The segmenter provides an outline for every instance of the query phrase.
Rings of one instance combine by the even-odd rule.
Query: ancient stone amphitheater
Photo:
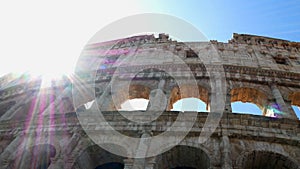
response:
[[[50,86],[44,86],[41,78],[35,78],[25,74],[17,76],[11,74],[0,78],[0,169],[31,169],[35,168],[64,169],[122,169],[140,168],[153,169],[230,169],[300,169],[300,123],[291,105],[300,107],[300,43],[252,35],[234,34],[232,39],[225,43],[216,41],[202,42],[178,42],[169,38],[165,33],[158,36],[150,35],[138,36],[102,43],[86,45],[78,62],[75,75],[63,77],[52,82]],[[173,111],[173,104],[185,98],[196,98],[205,103],[206,108],[204,112],[188,111]],[[232,111],[231,104],[238,101],[253,103],[261,110],[261,115],[255,115]],[[126,111],[121,109],[121,105],[127,100],[136,98],[150,100],[146,110]],[[188,102],[186,106],[195,107]]]

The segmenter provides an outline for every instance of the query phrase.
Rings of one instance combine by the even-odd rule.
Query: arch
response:
[[[292,108],[298,118],[299,120],[300,118],[300,107],[298,106],[292,105]]]
[[[289,95],[289,100],[291,100],[291,105],[294,105],[300,107],[300,92],[293,92],[293,93]]]
[[[173,111],[192,111],[203,112],[207,112],[207,104],[201,100],[197,98],[184,98],[177,101],[173,104],[173,109],[170,110]]]
[[[179,169],[208,169],[210,166],[210,161],[209,157],[202,149],[188,146],[185,146],[179,145],[174,147],[168,151],[156,157],[156,163],[154,168],[158,168]]]
[[[262,93],[267,97],[267,100],[273,99],[272,91],[271,90],[269,86],[268,85],[264,85],[251,82],[232,81],[230,81],[230,86],[231,90],[230,92],[234,89],[244,88],[248,88],[257,90]]]
[[[291,102],[291,105],[293,110],[298,118],[299,120],[300,118],[300,92],[295,92],[291,93],[288,97],[288,98]]]
[[[254,168],[259,169],[280,169],[284,168],[291,169],[298,169],[298,165],[297,162],[291,159],[290,158],[279,153],[270,151],[255,150],[244,154],[239,158],[238,157],[236,168],[241,169],[250,169]]]
[[[111,162],[110,163],[106,163],[98,166],[94,169],[109,169],[107,168],[112,169],[123,169],[124,168],[124,164],[123,163]]]
[[[111,104],[115,105],[110,107],[114,107],[117,109],[121,109],[121,104],[128,100],[135,99],[140,99],[138,98],[145,99],[149,100],[150,91],[151,91],[149,87],[143,85],[135,84],[131,84],[128,91],[122,87],[118,90],[117,91],[114,95],[118,97],[114,97],[114,99]]]
[[[247,114],[259,115],[263,115],[261,108],[256,105],[257,104],[246,102],[244,103],[240,101],[238,101],[231,103],[232,111],[233,112],[241,113],[244,114],[244,113]]]
[[[120,169],[118,168],[124,166],[124,157],[119,156],[111,153],[108,151],[101,148],[100,146],[96,145],[91,145],[82,151],[77,157],[75,162],[73,166],[73,168],[84,169],[102,169],[108,167],[115,167],[115,169]],[[116,145],[117,146],[113,147],[119,150],[122,151],[122,147]]]
[[[266,105],[268,105],[268,99],[267,95],[263,92],[257,89],[248,87],[240,87],[238,88],[234,88],[230,91],[231,97],[231,104],[232,104],[235,102],[239,102],[240,106],[246,107],[248,106],[250,108],[254,110],[257,110],[254,105],[258,107],[261,111],[262,112],[261,114],[263,115],[267,115],[267,112]],[[253,105],[249,104],[247,104],[244,103],[250,103],[255,104]],[[258,112],[256,113],[250,113],[253,114],[257,114]],[[246,104],[244,105],[244,106],[242,104]],[[231,106],[234,107],[233,105]]]
[[[186,85],[182,85],[180,88],[177,86],[175,87],[171,90],[169,102],[168,109],[169,110],[173,109],[173,107],[174,103],[181,99],[188,98],[195,98],[199,99],[205,103],[206,103],[206,108],[208,111],[208,99],[209,101],[208,91],[207,89],[199,85],[198,86],[198,91],[194,91],[193,91],[189,88],[191,88],[187,83]],[[197,92],[199,93],[197,94],[196,92]]]
[[[241,88],[236,88],[232,89],[230,93],[231,95],[231,102],[241,101],[242,102],[248,102],[256,104],[256,105],[262,109],[267,102],[267,95],[259,90],[257,89],[252,88],[248,87],[239,87]]]
[[[147,106],[149,102],[149,100],[145,99],[131,99],[127,100],[121,104],[121,109],[119,109],[117,110],[126,111],[142,110],[146,110],[147,108]]]

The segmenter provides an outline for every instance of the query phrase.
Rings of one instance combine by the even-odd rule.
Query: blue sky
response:
[[[221,41],[226,41],[231,38],[233,32],[240,33],[246,33],[267,36],[295,41],[300,41],[300,0],[287,0],[283,1],[275,0],[258,0],[254,1],[238,0],[222,1],[212,0],[208,1],[194,0],[187,1],[171,0],[160,1],[156,0],[157,1],[145,2],[152,10],[152,11],[170,14],[180,17],[193,24],[205,34],[210,39],[215,39]]]
[[[10,72],[18,72],[29,71],[38,74],[46,74],[50,77],[58,76],[62,74],[68,74],[72,72],[83,47],[95,33],[105,26],[112,22],[127,16],[143,13],[160,13],[172,15],[185,20],[192,24],[206,35],[208,39],[221,41],[225,42],[231,38],[234,32],[252,34],[284,39],[294,41],[300,41],[300,0],[230,0],[226,1],[208,0],[137,0],[119,1],[115,0],[105,1],[73,1],[69,0],[61,1],[58,0],[48,1],[29,0],[25,1],[0,1],[0,18],[1,22],[0,35],[0,54],[2,61],[0,64],[0,76]]]

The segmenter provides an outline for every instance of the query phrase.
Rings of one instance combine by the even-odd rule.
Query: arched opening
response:
[[[300,92],[296,92],[292,93],[289,97],[290,101],[291,99],[291,104],[293,109],[295,113],[299,120],[300,118]]]
[[[174,169],[197,169],[193,167],[174,167],[176,168],[171,168]]]
[[[263,93],[257,89],[251,88],[241,87],[243,88],[236,88],[231,90],[231,102],[232,112],[237,113],[248,114],[259,115],[272,116],[272,114],[268,113],[267,114],[268,110],[266,109],[267,101],[267,96]]]
[[[187,146],[176,146],[174,147],[168,151],[156,157],[157,158],[156,163],[154,168],[177,169],[208,169],[210,166],[210,160],[207,154],[202,150],[198,148]]]
[[[289,169],[296,169],[298,168],[297,164],[296,164],[288,158],[280,154],[272,152],[260,151],[253,151],[253,152],[249,154],[243,158],[242,165],[241,167],[244,169]]]
[[[115,105],[110,107],[114,107],[118,110],[132,111],[133,110],[146,110],[149,100],[150,90],[151,89],[147,87],[142,85],[130,85],[129,88],[129,90],[125,90],[124,88],[120,88],[113,97],[113,104]]]
[[[298,106],[292,105],[292,107],[295,113],[298,118],[299,120],[300,118],[300,107]]]
[[[119,156],[108,151],[103,149],[97,145],[94,145],[87,148],[82,152],[80,154],[77,158],[73,168],[80,169],[108,169],[106,168],[113,169],[123,169],[124,167],[124,157]],[[114,148],[120,151],[126,151],[121,147],[116,145],[112,145],[113,147]]]
[[[124,111],[130,111],[141,110],[145,111],[147,108],[149,101],[150,100],[144,99],[131,99],[127,100],[121,104],[121,109],[117,109],[119,110]]]
[[[203,112],[207,112],[206,107],[207,106],[206,103],[201,100],[197,98],[185,98],[177,101],[173,104],[173,109],[170,110],[173,111],[192,111]]]
[[[246,102],[236,101],[238,102],[235,102],[231,103],[232,111],[233,112],[244,114],[262,115],[262,111],[257,105],[252,103]]]
[[[94,169],[124,169],[124,164],[115,162],[110,162],[112,163],[106,163],[98,166]]]
[[[170,97],[168,108],[168,110],[179,111],[185,110],[186,111],[198,111],[205,112],[209,111],[209,107],[208,100],[209,100],[208,95],[208,90],[203,87],[199,85],[196,87],[198,87],[198,91],[193,91],[194,87],[189,85],[183,85],[179,87],[174,87],[171,92]]]

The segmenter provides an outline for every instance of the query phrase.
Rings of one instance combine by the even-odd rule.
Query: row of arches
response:
[[[285,112],[280,105],[276,102],[274,97],[268,93],[268,94],[261,90],[256,88],[246,87],[240,87],[232,89],[228,93],[230,100],[230,107],[233,113],[241,113],[259,115],[267,116],[272,117],[282,117]],[[188,85],[184,85],[179,88],[177,86],[172,88],[169,92],[163,91],[168,99],[168,104],[165,106],[165,110],[170,111],[187,111],[210,112],[210,99],[209,90],[199,85],[198,87],[198,91],[191,90],[192,88]],[[125,111],[138,110],[147,110],[151,89],[143,85],[130,85],[128,90],[121,88],[115,93],[114,93],[117,97],[111,101],[110,110],[121,110]],[[288,105],[293,112],[300,118],[300,92],[291,92],[288,96]]]
[[[149,165],[149,161],[154,164],[149,168],[158,169],[206,169],[211,168],[217,163],[213,161],[214,158],[210,157],[209,153],[205,151],[201,148],[197,148],[188,146],[181,145],[177,145],[171,149],[155,157],[146,160]],[[240,169],[240,168],[247,169],[280,169],[284,168],[289,169],[297,169],[298,167],[295,161],[284,155],[275,152],[259,150],[254,150],[249,152],[240,154],[238,158],[233,160],[233,168]],[[97,145],[93,145],[85,149],[78,157],[75,162],[73,166],[74,169],[103,169],[107,168],[112,169],[124,169],[126,165],[133,166],[134,160],[140,160],[138,159],[132,159],[130,160],[111,153],[103,149]]]

